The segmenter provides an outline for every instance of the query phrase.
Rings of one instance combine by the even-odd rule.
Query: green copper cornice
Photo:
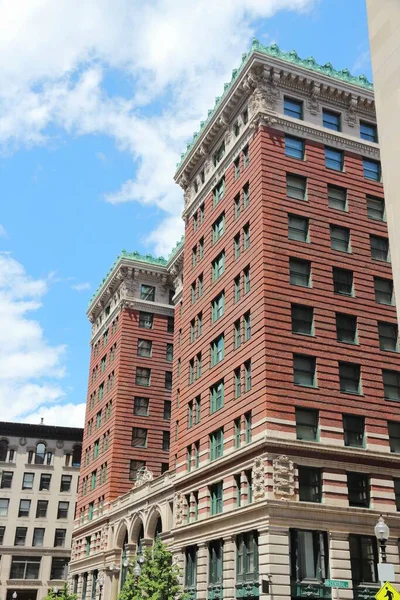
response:
[[[154,257],[150,254],[143,255],[136,251],[132,252],[129,252],[123,249],[116,259],[90,300],[88,305],[90,306],[99,294],[104,284],[119,262],[123,259],[131,260],[135,262],[139,262],[153,266],[157,266],[166,267],[168,263],[176,254],[180,250],[184,243],[184,236],[182,236],[181,240],[177,242],[175,246],[172,250],[167,259],[163,257]]]
[[[270,56],[307,69],[346,83],[349,83],[373,92],[373,84],[369,81],[365,75],[356,76],[352,75],[348,69],[336,70],[330,62],[320,66],[312,56],[305,59],[300,58],[295,50],[287,52],[282,51],[276,43],[269,46],[264,46],[256,39],[254,38],[249,52],[242,55],[242,60],[239,68],[233,69],[231,81],[224,84],[224,91],[222,96],[216,96],[214,107],[208,111],[208,115],[206,120],[200,122],[200,131],[193,134],[193,138],[191,142],[187,144],[186,151],[181,154],[180,161],[176,164],[178,170],[179,168],[190,151],[204,128],[210,121],[215,111],[232,86],[232,85],[249,60],[252,55],[257,52]]]

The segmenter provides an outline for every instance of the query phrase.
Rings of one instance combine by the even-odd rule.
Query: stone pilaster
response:
[[[290,580],[290,563],[289,540],[289,532],[288,528],[278,527],[271,527],[259,530],[259,561],[260,583],[260,600],[269,600],[273,597],[274,600],[286,600],[291,597]],[[270,594],[262,594],[261,581],[270,579]]]
[[[111,577],[112,577],[111,582],[111,591],[110,600],[116,600],[117,597],[119,592],[119,572],[114,572]]]
[[[224,598],[233,598],[235,597],[236,563],[236,549],[235,536],[229,536],[224,538],[223,539],[223,580]]]
[[[394,565],[395,579],[395,584],[399,585],[400,581],[400,562],[399,553],[398,540],[393,538],[389,538],[386,549],[387,558],[387,562]]]
[[[198,544],[197,561],[197,599],[207,598],[208,572],[208,545],[206,542]]]
[[[350,553],[348,534],[332,532],[330,534],[329,547],[329,555],[330,571],[329,575],[331,579],[349,580],[349,589],[332,590],[332,600],[350,600],[353,598]]]

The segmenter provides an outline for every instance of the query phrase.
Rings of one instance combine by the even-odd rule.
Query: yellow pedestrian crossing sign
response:
[[[376,600],[400,600],[400,593],[391,583],[387,582],[382,585],[382,586],[375,596]]]

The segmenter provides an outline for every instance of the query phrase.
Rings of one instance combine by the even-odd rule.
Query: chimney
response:
[[[44,418],[41,418],[40,420],[40,424],[43,425],[44,423]]]

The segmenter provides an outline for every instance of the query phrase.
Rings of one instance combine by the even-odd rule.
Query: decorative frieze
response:
[[[273,460],[273,487],[275,498],[280,499],[289,499],[294,497],[295,493],[295,472],[294,463],[286,455],[282,455]]]

